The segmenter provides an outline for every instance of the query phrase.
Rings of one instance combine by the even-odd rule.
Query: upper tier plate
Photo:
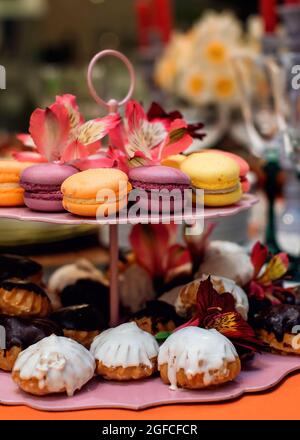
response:
[[[138,221],[134,218],[122,218],[114,220],[109,220],[106,218],[97,219],[86,217],[79,217],[66,212],[58,213],[49,213],[32,211],[25,207],[0,207],[0,218],[8,218],[26,221],[32,221],[71,225],[90,224],[90,225],[105,224],[112,223],[110,224],[145,223],[150,222],[147,216],[143,216],[139,217]],[[205,208],[204,213],[204,218],[208,219],[231,216],[248,209],[258,202],[258,198],[256,196],[249,194],[245,194],[239,203],[228,207],[218,208]],[[191,212],[184,215],[180,213],[173,214],[170,218],[164,215],[159,215],[151,216],[151,223],[167,222],[169,220],[176,222],[179,222],[183,220],[187,222],[203,218],[203,213]]]

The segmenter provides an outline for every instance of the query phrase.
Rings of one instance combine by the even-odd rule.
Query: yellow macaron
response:
[[[180,154],[175,154],[177,155],[172,155],[165,158],[161,160],[161,165],[167,166],[175,168],[180,169],[182,163],[186,160],[187,156]]]
[[[21,162],[14,160],[0,160],[0,206],[20,206],[24,204],[24,189],[19,185],[21,172],[26,168],[32,165],[32,163],[25,162]]]
[[[66,210],[74,214],[91,217],[101,216],[105,216],[116,213],[126,205],[128,192],[131,190],[131,186],[125,173],[117,169],[103,168],[91,169],[77,173],[71,176],[64,181],[61,187],[63,198],[63,205]]]
[[[237,164],[232,158],[228,157],[221,153],[209,152],[194,153],[187,157],[181,164],[180,169],[189,176],[195,189],[200,189],[204,190],[204,205],[214,207],[232,205],[240,200],[242,196],[242,192],[239,178],[240,170]]]

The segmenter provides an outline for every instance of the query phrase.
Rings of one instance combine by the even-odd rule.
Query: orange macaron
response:
[[[14,160],[0,160],[0,206],[20,206],[24,204],[24,189],[20,185],[20,176],[22,171],[26,168],[32,165],[32,163],[25,162],[21,162]]]
[[[111,215],[122,209],[127,203],[127,196],[131,188],[127,175],[120,170],[112,168],[100,168],[98,169],[91,169],[72,175],[63,182],[61,189],[63,196],[63,205],[65,209],[73,214],[90,217],[99,217]]]

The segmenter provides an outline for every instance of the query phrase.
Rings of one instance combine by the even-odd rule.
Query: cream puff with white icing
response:
[[[240,360],[234,346],[230,340],[214,329],[209,330],[191,326],[186,327],[174,332],[162,345],[159,350],[158,361],[158,367],[162,381],[170,385],[170,389],[176,390],[177,387],[191,389],[200,389],[218,385],[235,379],[240,372],[241,367]]]
[[[202,276],[202,274],[209,274],[228,278],[232,280],[240,286],[244,286],[251,281],[254,275],[254,267],[248,254],[244,248],[237,244],[229,241],[214,240],[209,243],[204,255],[204,259],[199,268],[199,270],[196,276],[197,278]]]
[[[210,278],[214,288],[220,295],[226,292],[231,294],[234,298],[236,311],[240,313],[244,320],[248,319],[249,303],[247,295],[244,290],[233,281],[227,278],[212,275]],[[190,318],[196,310],[197,295],[200,283],[208,278],[208,275],[202,275],[202,277],[195,280],[182,287],[178,294],[175,304],[175,308],[178,315],[186,318]]]
[[[157,367],[158,343],[152,335],[140,329],[135,322],[131,322],[120,325],[117,327],[106,330],[96,337],[91,346],[90,350],[96,361],[96,369],[97,373],[106,379],[119,381],[140,379],[148,377],[157,371]]]
[[[53,334],[32,345],[20,353],[14,365],[12,373],[12,378],[19,386],[24,391],[34,395],[43,395],[66,392],[68,396],[72,396],[76,390],[80,389],[93,377],[95,370],[95,362],[94,358],[89,351],[80,344],[71,339],[61,336],[57,336]]]

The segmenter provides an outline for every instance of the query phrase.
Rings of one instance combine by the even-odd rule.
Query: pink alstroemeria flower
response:
[[[39,108],[34,111],[31,116],[29,129],[30,135],[20,135],[19,138],[27,146],[30,141],[31,146],[36,148],[36,162],[46,161],[73,162],[85,158],[92,154],[96,153],[101,147],[101,139],[105,137],[108,133],[120,123],[120,116],[116,114],[110,115],[85,122],[83,117],[79,111],[75,96],[68,94],[57,96],[55,102],[44,110]],[[34,152],[21,152],[14,155],[17,160],[32,160]]]
[[[159,106],[155,107],[151,106],[151,112],[148,116],[143,108],[137,101],[131,100],[126,105],[123,125],[118,127],[110,133],[110,137],[112,145],[125,151],[128,157],[131,166],[136,166],[144,164],[158,164],[165,157],[173,154],[177,154],[187,149],[194,140],[190,133],[188,124],[182,118],[180,112],[175,112],[168,114]],[[158,115],[154,114],[157,109]],[[197,128],[202,128],[202,124]]]

